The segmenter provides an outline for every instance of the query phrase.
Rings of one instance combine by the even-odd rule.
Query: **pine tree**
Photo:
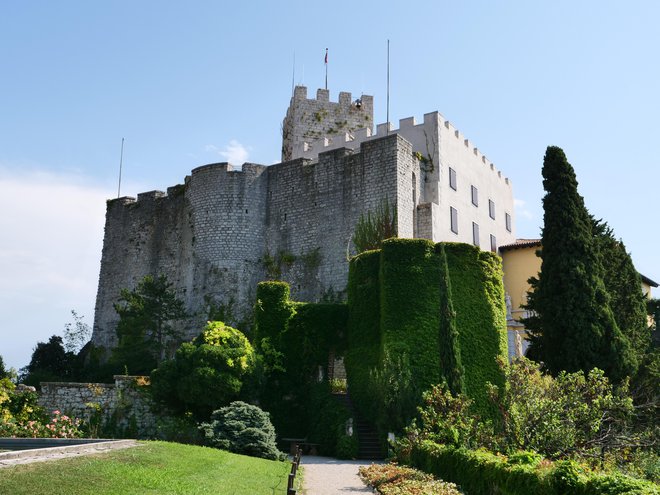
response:
[[[113,352],[113,360],[117,365],[130,367],[130,373],[147,373],[167,357],[169,348],[180,340],[181,336],[174,323],[187,317],[183,302],[177,298],[171,284],[164,275],[156,277],[148,275],[143,278],[134,290],[122,289],[120,299],[114,306],[120,318],[116,331],[119,343]]]
[[[603,281],[603,268],[593,234],[591,218],[577,189],[578,183],[573,169],[559,147],[548,147],[544,159],[542,174],[546,194],[543,200],[544,212],[544,225],[542,233],[541,270],[538,280],[531,280],[533,291],[527,306],[537,314],[525,322],[532,335],[532,356],[542,361],[554,375],[563,370],[574,372],[580,370],[588,371],[595,367],[603,369],[612,380],[619,380],[635,371],[635,360],[627,340],[618,327],[609,304],[609,297]]]
[[[439,256],[439,261],[441,268],[440,303],[440,327],[439,332],[440,354],[440,362],[442,373],[452,394],[456,395],[464,393],[464,384],[463,382],[464,370],[462,363],[459,342],[459,337],[456,325],[456,315],[453,307],[451,283],[448,272],[447,260],[445,251],[443,246],[441,246]]]

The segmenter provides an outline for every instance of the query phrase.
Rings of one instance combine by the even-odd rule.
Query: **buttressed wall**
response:
[[[400,186],[399,175],[412,176],[417,167],[409,142],[396,134],[366,143],[357,151],[339,149],[320,154],[317,161],[299,159],[270,166],[244,164],[241,172],[226,164],[212,164],[194,169],[183,185],[173,186],[166,193],[155,191],[138,195],[138,199],[122,198],[108,201],[103,252],[94,326],[93,344],[109,348],[116,345],[115,328],[119,318],[112,305],[118,300],[121,288],[133,288],[146,274],[164,274],[174,285],[178,297],[183,300],[191,316],[182,329],[187,337],[197,336],[207,318],[210,304],[227,306],[232,303],[237,321],[250,313],[257,282],[266,278],[274,263],[291,286],[292,297],[302,301],[315,301],[328,292],[340,293],[345,289],[348,270],[346,251],[359,216],[374,208],[385,198],[399,208],[398,233],[406,238],[413,235],[413,188]],[[263,260],[270,257],[270,268]]]

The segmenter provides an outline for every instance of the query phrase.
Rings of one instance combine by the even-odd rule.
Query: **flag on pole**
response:
[[[327,91],[328,81],[328,48],[326,48],[325,59],[325,88]]]

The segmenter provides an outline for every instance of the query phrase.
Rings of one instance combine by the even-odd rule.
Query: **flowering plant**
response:
[[[77,438],[82,436],[82,432],[80,429],[81,420],[62,414],[58,409],[52,412],[52,417],[48,422],[36,420],[17,420],[14,418],[0,424],[0,436],[4,436],[22,438]]]

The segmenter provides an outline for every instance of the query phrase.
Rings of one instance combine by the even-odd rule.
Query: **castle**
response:
[[[330,101],[328,90],[319,89],[315,99],[308,99],[306,87],[297,86],[283,123],[282,162],[269,166],[246,163],[237,171],[227,162],[196,167],[182,184],[168,188],[166,192],[152,191],[108,201],[92,343],[107,349],[115,347],[118,316],[113,307],[123,288],[132,289],[146,275],[166,275],[191,316],[182,328],[188,338],[198,334],[212,308],[221,308],[236,321],[251,313],[257,283],[275,274],[290,284],[293,299],[304,301],[343,297],[348,273],[347,254],[355,254],[350,241],[359,218],[386,201],[396,209],[398,237],[469,243],[497,253],[498,246],[515,242],[512,184],[476,147],[437,112],[427,113],[418,125],[414,118],[401,119],[397,130],[389,123],[373,126],[373,97],[364,95],[354,101],[350,93],[340,92],[338,102]]]

